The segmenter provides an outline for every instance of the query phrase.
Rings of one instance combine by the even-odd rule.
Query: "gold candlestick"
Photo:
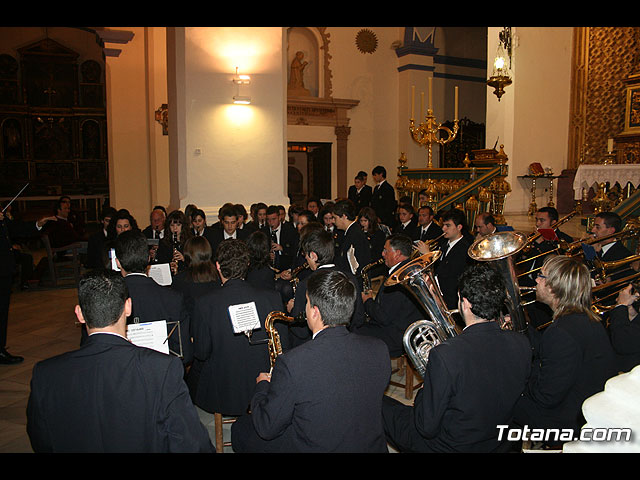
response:
[[[416,126],[413,118],[410,119],[410,125],[409,129],[413,140],[421,146],[427,146],[427,168],[433,168],[432,155],[433,144],[437,143],[440,145],[444,145],[454,140],[457,134],[459,127],[459,122],[457,118],[454,121],[452,129],[437,123],[432,110],[428,109],[425,118],[425,122],[421,123]],[[441,131],[447,132],[448,136],[444,138],[438,138],[438,133]]]

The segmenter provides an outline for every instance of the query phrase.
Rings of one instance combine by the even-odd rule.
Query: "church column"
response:
[[[347,155],[348,137],[352,127],[341,125],[343,126],[336,126],[335,131],[337,143],[337,176],[338,198],[346,198],[348,190],[347,169]]]

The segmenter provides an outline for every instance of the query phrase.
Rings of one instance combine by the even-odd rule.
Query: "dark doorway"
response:
[[[292,204],[305,206],[308,199],[312,197],[323,199],[331,199],[331,143],[288,142],[288,195]]]

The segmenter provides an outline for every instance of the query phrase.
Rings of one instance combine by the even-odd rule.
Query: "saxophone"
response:
[[[306,322],[306,317],[304,312],[294,317],[288,316],[279,311],[272,311],[267,317],[265,321],[265,330],[268,337],[268,348],[271,368],[273,368],[277,357],[282,353],[282,349],[280,336],[274,325],[274,322],[281,321],[292,324]]]
[[[381,258],[376,261],[369,264],[363,267],[361,272],[362,280],[362,291],[366,293],[372,290],[371,281],[369,277],[368,272],[371,268],[384,263],[384,258]]]

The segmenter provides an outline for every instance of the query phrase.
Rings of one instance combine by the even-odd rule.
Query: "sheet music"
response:
[[[172,279],[170,266],[167,262],[162,264],[157,264],[151,265],[148,272],[148,276],[158,283],[160,285],[164,286],[168,286],[172,284]]]
[[[152,349],[169,355],[169,344],[167,338],[167,324],[166,320],[161,320],[152,322],[132,324],[127,325],[127,338],[135,345]]]
[[[353,245],[352,245],[347,252],[347,259],[351,269],[352,273],[355,275],[359,265],[355,255],[355,249]]]
[[[234,333],[242,333],[261,328],[256,306],[254,301],[244,304],[232,305],[228,307],[229,314]]]

